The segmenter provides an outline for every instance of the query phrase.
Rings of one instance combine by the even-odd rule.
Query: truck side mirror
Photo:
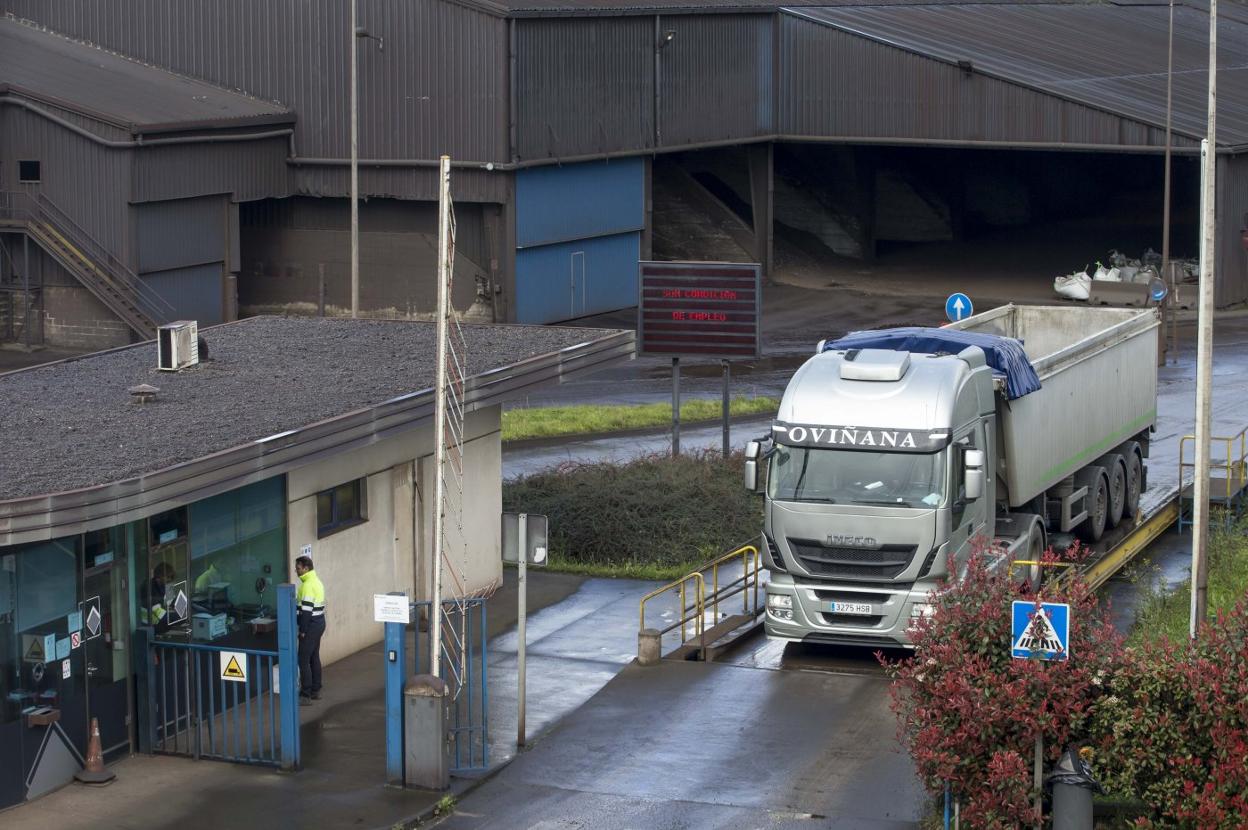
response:
[[[748,492],[758,492],[758,461],[761,451],[761,445],[759,441],[753,440],[747,443],[745,450],[744,475],[744,486]]]
[[[965,496],[967,500],[974,500],[980,498],[983,494],[985,480],[984,461],[984,451],[971,449],[964,452],[965,479]]]

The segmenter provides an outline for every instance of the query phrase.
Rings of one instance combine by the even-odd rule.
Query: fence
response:
[[[293,584],[278,587],[277,645],[275,649],[241,648],[219,644],[152,639],[149,629],[136,631],[138,653],[147,655],[139,669],[139,742],[141,751],[294,769],[300,764],[297,665],[297,636]]]

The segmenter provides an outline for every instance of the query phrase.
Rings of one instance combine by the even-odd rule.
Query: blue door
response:
[[[562,321],[636,305],[640,235],[644,225],[644,162],[639,159],[620,160],[528,169],[517,172],[516,321],[527,323],[542,323]]]

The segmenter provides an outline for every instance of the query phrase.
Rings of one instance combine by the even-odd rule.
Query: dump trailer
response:
[[[1040,559],[1051,533],[1074,533],[1091,543],[1138,512],[1156,409],[1158,316],[1155,310],[1018,306],[1010,304],[942,328],[910,328],[857,332],[819,346],[788,384],[770,435],[746,446],[745,485],[765,495],[763,558],[769,571],[765,623],[767,635],[780,640],[905,647],[913,620],[930,612],[929,595],[943,580],[962,576],[972,550],[980,547],[999,562]],[[1023,567],[1022,578],[1039,580],[1039,568]]]

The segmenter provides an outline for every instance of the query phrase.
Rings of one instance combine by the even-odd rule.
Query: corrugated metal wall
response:
[[[521,161],[652,147],[654,136],[654,23],[652,17],[607,17],[516,20],[517,155]]]
[[[196,320],[200,326],[213,325],[224,321],[222,281],[223,275],[223,263],[215,263],[141,275],[142,279],[174,307],[174,319],[185,319]]]
[[[660,52],[661,95],[660,142],[665,147],[736,138],[749,138],[774,132],[773,55],[775,16],[717,14],[696,16],[665,16],[660,19],[660,32],[674,32],[674,37]]]
[[[515,314],[517,322],[542,323],[570,319],[636,305],[641,230],[644,226],[645,162],[638,157],[617,160],[521,170],[516,175],[516,269]]]
[[[187,198],[216,193],[231,193],[234,199],[241,201],[285,196],[290,193],[291,177],[287,167],[288,145],[284,137],[261,140],[212,144],[185,144],[145,147],[134,151],[133,175],[130,193],[133,202],[144,202]]]
[[[229,215],[226,195],[141,204],[133,208],[137,242],[137,270],[141,277],[175,307],[175,319],[194,319],[206,326],[224,321],[224,290],[223,279],[229,255],[227,225]]]
[[[659,109],[658,146],[668,147],[765,135],[774,131],[773,15],[714,14],[663,16],[610,16],[595,18],[518,19],[516,23],[517,156],[522,160],[569,157],[656,147],[655,112]],[[656,43],[668,30],[675,34],[658,52],[659,96],[655,97]]]
[[[217,196],[145,204],[136,206],[134,210],[137,231],[138,271],[144,273],[215,262],[224,262],[228,254],[226,247],[226,228],[227,214],[225,197]]]
[[[36,190],[66,213],[92,237],[124,261],[133,264],[133,253],[130,249],[127,203],[131,170],[130,151],[106,148],[81,137],[35,114],[14,107],[2,106],[0,113],[0,189]],[[42,181],[37,185],[18,184],[18,160],[40,160]]]
[[[942,141],[1105,144],[1108,149],[1123,143],[1164,146],[1164,131],[1017,85],[976,74],[968,76],[955,66],[838,30],[782,14],[780,18],[782,55],[780,117],[781,132],[797,136],[831,136],[870,139],[925,139]],[[1190,141],[1178,140],[1175,145],[1191,145]]]
[[[1,6],[51,29],[145,61],[291,107],[298,115],[296,146],[299,156],[344,159],[348,156],[348,4],[339,0],[207,0],[67,0],[51,4],[38,0],[4,0]],[[506,23],[501,19],[457,4],[435,0],[372,0],[359,4],[359,24],[386,41],[382,51],[370,40],[360,40],[360,154],[361,158],[436,159],[442,152],[469,161],[505,161],[507,156]],[[385,167],[371,172],[372,194],[426,199],[430,190],[414,171]],[[317,195],[345,195],[345,170],[308,167],[298,170],[300,191]],[[483,201],[484,191],[463,194],[465,199]]]

